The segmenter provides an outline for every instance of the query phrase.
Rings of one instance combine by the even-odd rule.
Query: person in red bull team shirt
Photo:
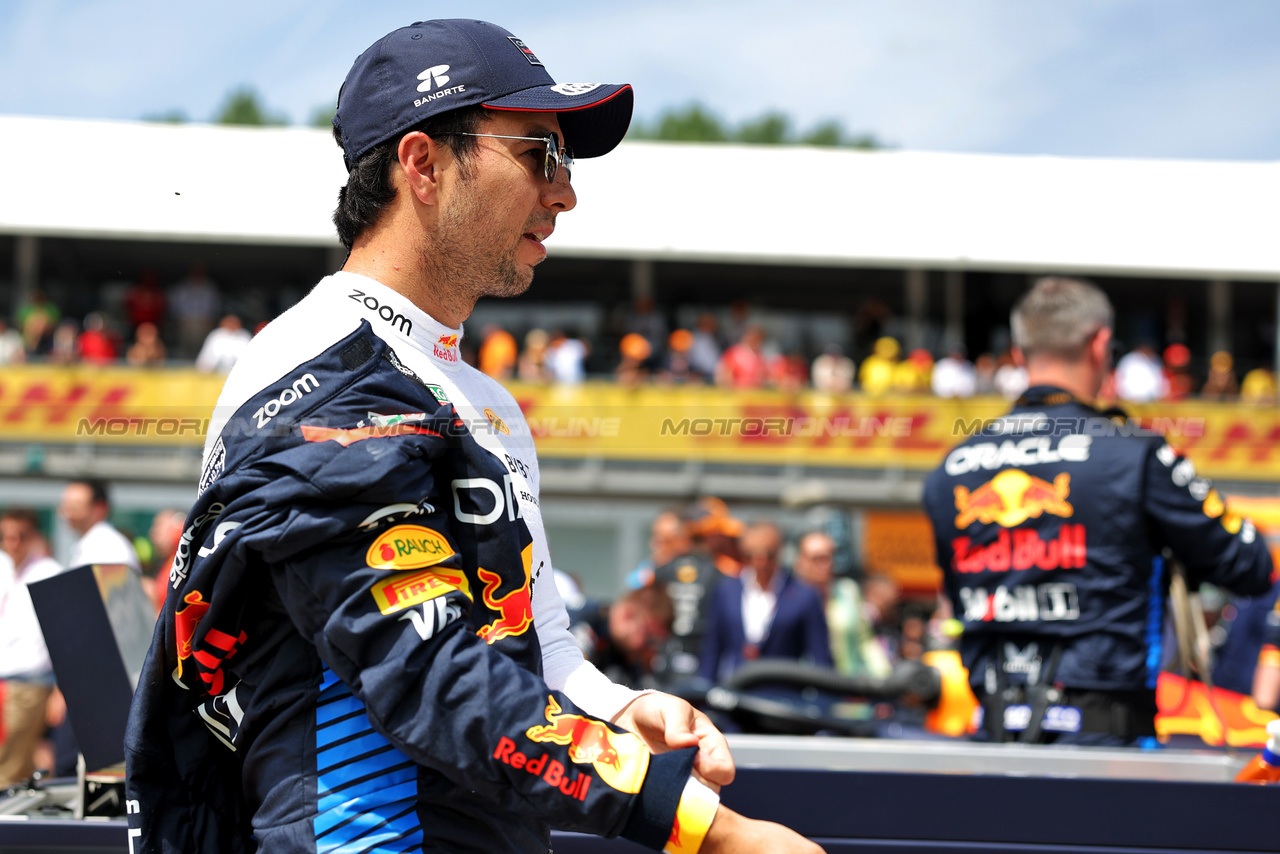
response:
[[[527,289],[559,215],[574,209],[573,157],[599,157],[618,145],[631,120],[630,86],[554,82],[537,55],[516,35],[478,20],[413,23],[382,38],[357,59],[340,91],[333,125],[349,174],[333,220],[349,253],[343,267],[256,336],[229,376],[211,420],[199,489],[170,568],[168,595],[131,711],[126,742],[131,851],[292,852],[389,851],[547,852],[551,827],[625,838],[667,852],[815,852],[819,848],[783,826],[744,818],[719,803],[717,789],[735,776],[723,735],[682,699],[612,684],[577,650],[556,587],[538,501],[538,464],[527,423],[509,392],[457,357],[464,322],[481,296],[513,296]]]
[[[965,629],[959,647],[983,711],[982,737],[996,740],[1109,745],[1135,744],[1155,735],[1155,687],[1162,656],[1164,604],[1171,569],[1162,553],[1167,548],[1185,565],[1190,585],[1208,581],[1248,596],[1267,590],[1273,563],[1253,523],[1233,512],[1215,488],[1166,439],[1137,428],[1117,410],[1099,411],[1093,403],[1110,369],[1113,310],[1105,294],[1090,283],[1061,277],[1039,280],[1014,308],[1011,319],[1016,358],[1026,367],[1030,385],[1007,416],[993,420],[952,450],[925,482],[924,505],[932,523],[947,593]]]

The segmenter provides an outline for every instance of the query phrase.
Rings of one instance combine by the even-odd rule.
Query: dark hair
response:
[[[91,493],[91,504],[97,504],[101,503],[109,505],[110,503],[108,488],[107,484],[103,481],[96,479],[72,479],[69,484],[79,484],[87,486]]]
[[[342,243],[349,252],[358,237],[368,228],[376,224],[385,209],[396,197],[391,181],[391,169],[398,161],[398,146],[404,135],[419,131],[431,137],[439,137],[463,163],[476,147],[475,137],[448,135],[459,133],[474,133],[485,115],[483,107],[473,106],[450,111],[431,117],[371,149],[350,167],[347,184],[339,191],[338,205],[333,214],[333,220]],[[333,134],[340,148],[343,144],[341,130],[335,124]]]
[[[0,514],[0,520],[18,522],[39,533],[39,527],[37,514],[33,510],[23,507],[10,507]]]

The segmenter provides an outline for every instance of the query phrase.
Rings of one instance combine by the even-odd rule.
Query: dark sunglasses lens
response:
[[[560,144],[558,135],[553,131],[549,134],[544,163],[544,174],[549,184],[553,183],[559,167],[559,150]]]

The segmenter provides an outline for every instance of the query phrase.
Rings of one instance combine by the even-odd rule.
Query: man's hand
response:
[[[776,823],[749,819],[720,804],[698,854],[750,854],[756,852],[771,854],[823,854],[822,848],[786,827]]]
[[[638,735],[654,753],[695,746],[699,748],[694,764],[694,772],[702,781],[718,791],[719,787],[731,783],[735,775],[735,767],[725,738],[708,718],[683,699],[665,693],[648,693],[637,697],[615,716],[612,722]]]

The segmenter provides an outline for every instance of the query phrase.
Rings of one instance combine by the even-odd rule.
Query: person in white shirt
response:
[[[68,559],[68,567],[76,567],[91,564],[122,564],[130,566],[135,572],[140,572],[140,562],[132,543],[108,522],[110,507],[106,485],[99,480],[72,480],[64,489],[58,509],[58,514],[78,537]]]
[[[11,508],[0,515],[0,624],[0,681],[4,682],[3,726],[4,736],[0,744],[0,787],[25,780],[35,771],[35,752],[44,734],[46,705],[54,687],[53,670],[43,636],[26,585],[57,575],[63,568],[48,556],[34,513],[27,509]]]
[[[252,334],[244,328],[241,319],[235,315],[227,315],[221,321],[207,336],[195,360],[195,367],[202,372],[228,374],[252,339]]]

